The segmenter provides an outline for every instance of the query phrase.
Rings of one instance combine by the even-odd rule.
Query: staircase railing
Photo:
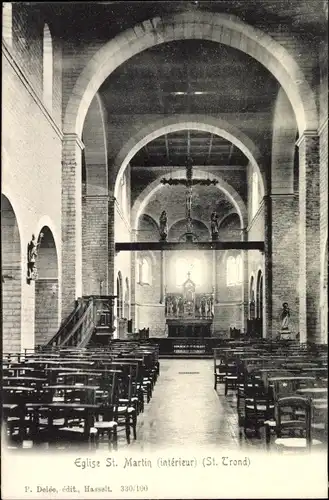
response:
[[[86,308],[83,314],[74,326],[70,333],[67,335],[66,339],[62,342],[61,347],[67,347],[69,346],[82,348],[88,343],[93,333],[95,328],[94,315],[94,306],[92,298],[91,298],[88,303]]]
[[[83,314],[86,308],[86,303],[80,298],[76,300],[76,304],[74,309],[71,314],[67,317],[61,325],[58,331],[46,345],[49,347],[54,347],[62,345],[66,338],[72,330]]]
[[[111,333],[113,332],[113,322],[114,296],[87,296],[77,299],[75,308],[61,326],[59,330],[52,339],[48,342],[47,347],[84,347],[87,345],[95,331],[104,330]]]

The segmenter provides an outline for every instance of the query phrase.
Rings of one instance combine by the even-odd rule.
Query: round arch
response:
[[[70,96],[65,112],[63,125],[64,133],[74,133],[81,137],[84,120],[89,106],[95,94],[103,82],[117,67],[136,54],[154,46],[171,41],[186,39],[203,39],[221,43],[242,51],[255,59],[267,68],[274,76],[285,91],[293,107],[300,135],[307,129],[316,130],[318,126],[318,114],[314,95],[300,67],[290,53],[270,36],[262,31],[247,24],[234,15],[223,13],[208,12],[200,10],[196,12],[187,11],[163,17],[159,17],[146,21],[121,33],[101,47],[88,62],[78,77]]]
[[[108,156],[107,149],[106,126],[106,112],[99,94],[97,91],[88,109],[83,128],[83,140],[84,148],[83,150],[85,161],[87,194],[106,194],[108,183]]]
[[[122,318],[123,312],[123,283],[121,271],[118,271],[117,278],[117,321]]]
[[[261,269],[259,269],[257,273],[256,286],[256,317],[260,319],[264,318],[263,317],[263,273]]]
[[[185,130],[193,130],[207,132],[223,137],[237,146],[245,155],[258,172],[261,180],[261,195],[264,196],[265,190],[263,175],[263,169],[261,153],[257,147],[249,137],[245,135],[242,131],[225,120],[205,115],[184,114],[166,117],[155,121],[142,128],[141,130],[127,141],[118,154],[114,162],[112,170],[112,180],[115,181],[114,196],[118,197],[119,181],[128,164],[138,151],[153,140],[161,136],[174,132]]]
[[[249,318],[251,319],[255,319],[255,278],[253,272],[250,277],[249,284]]]
[[[1,273],[2,277],[1,281],[2,295],[2,330],[3,334],[2,341],[4,353],[9,352],[19,352],[21,348],[22,312],[22,264],[21,235],[15,211],[8,196],[2,193],[1,196],[1,225],[2,237],[1,241],[2,267]]]
[[[130,288],[129,279],[127,276],[125,279],[125,283],[124,302],[124,317],[128,320],[130,317]]]
[[[58,253],[53,233],[49,226],[44,225],[39,232],[36,232],[36,241],[40,241],[36,262],[38,275],[35,281],[35,306],[34,313],[35,335],[35,345],[44,345],[54,336],[58,329],[60,317],[59,316],[59,284]]]
[[[173,242],[176,238],[180,241],[184,241],[183,237],[186,236],[186,219],[179,219],[173,222],[170,226],[168,230],[168,239]],[[209,225],[198,219],[192,219],[193,234],[198,240],[198,235],[204,234],[206,240],[210,238],[211,234],[210,230]]]
[[[61,239],[56,229],[56,227],[53,221],[49,216],[45,215],[40,218],[36,224],[34,234],[37,235],[41,232],[44,227],[48,228],[51,233],[52,237],[54,241],[54,245],[56,250],[57,262],[59,266],[59,263],[60,251],[59,251]]]
[[[222,191],[230,200],[234,206],[240,218],[241,228],[247,227],[248,223],[248,213],[245,204],[239,194],[234,189],[234,188],[221,178],[212,174],[212,178],[216,179],[219,183],[215,186]],[[131,223],[133,229],[138,229],[138,220],[153,194],[161,188],[160,180],[163,176],[161,175],[145,188],[135,201],[131,211]],[[207,178],[208,174],[201,170],[195,170],[194,174],[200,178]],[[182,176],[182,171],[178,170],[172,173],[172,178],[178,178]]]

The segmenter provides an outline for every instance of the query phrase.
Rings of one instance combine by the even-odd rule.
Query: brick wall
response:
[[[39,99],[43,102],[43,36],[44,20],[37,10],[26,4],[12,2],[12,53],[23,72],[30,82]],[[61,126],[62,112],[62,42],[52,35],[53,63],[53,94],[51,116],[59,127]],[[49,24],[50,32],[52,32],[51,24]]]
[[[319,308],[320,302],[320,192],[319,138],[315,132],[305,135],[299,139],[299,233],[300,249],[299,254],[300,258],[299,267],[299,294],[300,300],[299,315],[300,331],[301,339],[306,339],[313,342],[319,342],[320,338]]]
[[[58,329],[58,280],[49,278],[50,279],[40,279],[36,281],[35,286],[35,345],[42,345],[46,343],[54,336]]]
[[[21,270],[20,266],[16,268],[13,266],[8,267],[3,265],[1,273],[10,275],[12,279],[6,278],[2,285],[2,349],[4,353],[9,352],[19,352],[21,344]]]
[[[320,311],[319,318],[321,326],[320,338],[322,342],[328,343],[328,53],[327,44],[323,42],[320,47],[320,128],[319,132],[320,146],[320,244],[321,248],[320,291]]]
[[[150,336],[156,337],[165,335],[165,328],[164,305],[160,303],[162,291],[161,274],[161,252],[136,252],[135,257],[136,274],[135,279],[135,327],[137,330],[145,327],[150,329]],[[137,241],[159,241],[159,235],[156,223],[149,217],[142,216],[139,221],[137,237]],[[148,284],[140,283],[139,266],[143,258],[147,260],[150,271],[150,279]]]
[[[82,249],[83,287],[83,295],[99,294],[102,289],[102,294],[106,294],[108,289],[108,196],[87,196],[83,197],[82,208],[82,240],[83,244]]]
[[[3,123],[2,146],[3,151],[2,188],[4,193],[8,193],[16,214],[21,241],[22,252],[20,265],[22,270],[21,283],[21,297],[20,304],[21,312],[20,347],[34,347],[34,283],[26,284],[26,259],[27,245],[33,233],[37,233],[46,223],[54,235],[58,255],[61,255],[61,132],[56,122],[60,123],[61,93],[60,77],[61,67],[60,55],[55,50],[54,57],[55,63],[53,88],[57,103],[54,107],[54,113],[52,117],[42,104],[42,83],[41,72],[42,68],[41,49],[42,45],[43,23],[38,17],[30,12],[27,5],[13,3],[13,41],[12,48],[3,45],[3,104],[2,115]],[[3,290],[3,300],[10,300],[11,287],[15,287],[15,294],[19,288],[18,285],[11,284]],[[59,256],[59,269],[61,264]]]
[[[127,242],[131,241],[132,235],[130,223],[130,170],[128,166],[124,175],[124,180],[119,193],[119,197],[114,203],[114,228],[115,242]],[[127,312],[132,314],[131,306],[131,288],[128,297],[125,292],[126,284],[126,279],[131,285],[131,269],[132,257],[131,252],[121,252],[116,254],[114,260],[114,290],[116,295],[118,293],[117,286],[117,277],[119,272],[121,273],[123,290],[122,295],[123,304],[122,311],[122,319]],[[118,318],[116,318],[116,334],[119,334],[119,327]],[[111,223],[109,218],[109,227],[111,232]],[[125,302],[126,298],[128,301],[128,308]],[[111,260],[109,257],[109,264],[111,267]],[[132,317],[126,317],[127,321]],[[124,338],[121,334],[119,338]]]

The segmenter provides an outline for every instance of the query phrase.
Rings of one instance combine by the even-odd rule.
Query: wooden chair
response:
[[[225,379],[226,371],[226,367],[225,358],[221,349],[217,348],[213,348],[214,362],[214,389],[217,390],[217,384],[220,383],[224,383]]]
[[[117,373],[113,371],[114,372],[108,372],[103,375],[100,382],[100,387],[96,392],[96,401],[99,405],[99,408],[97,412],[97,417],[94,426],[98,432],[96,436],[96,447],[99,447],[99,438],[106,433],[108,437],[108,444],[111,449],[113,445],[113,449],[117,450],[117,427],[118,427],[116,410],[118,407],[118,396]]]
[[[137,432],[136,428],[137,422],[137,411],[136,406],[132,400],[133,396],[133,386],[137,383],[136,372],[134,369],[134,365],[131,364],[126,366],[118,380],[118,404],[115,410],[116,420],[118,428],[123,427],[125,431],[127,443],[130,444],[130,437],[131,429],[132,427],[134,441],[137,439]]]
[[[259,386],[248,387],[248,390],[244,400],[244,408],[243,425],[244,433],[246,436],[248,431],[255,432],[256,436],[260,438],[260,428],[264,425],[266,421],[272,419],[274,416],[274,403],[270,395],[264,392],[264,387]]]
[[[281,452],[292,451],[292,452],[305,450],[310,451],[312,446],[318,446],[322,444],[320,440],[312,439],[311,432],[311,403],[310,399],[306,399],[298,396],[287,396],[277,399],[275,406],[275,423],[269,424],[267,421],[266,425],[274,430],[275,434],[275,438],[271,441],[269,437],[267,439],[269,447],[275,448]]]
[[[236,361],[232,361],[227,363],[226,368],[226,374],[224,378],[225,390],[224,388],[225,397],[230,389],[236,391],[239,383],[241,383],[244,379],[244,371],[242,365]]]
[[[37,430],[35,437],[35,442],[59,443],[63,446],[70,446],[71,443],[82,442],[87,442],[89,446],[94,447],[97,433],[97,431],[93,425],[98,407],[96,400],[96,391],[97,387],[68,385],[67,384],[48,386],[50,396],[50,402],[41,402],[28,405],[28,410],[34,413],[34,420]]]

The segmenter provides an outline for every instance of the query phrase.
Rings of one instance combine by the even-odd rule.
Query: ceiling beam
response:
[[[191,137],[190,130],[187,130],[187,158],[190,158],[191,140]]]
[[[193,242],[176,242],[160,241],[158,242],[119,242],[115,243],[115,249],[116,253],[123,251],[145,251],[152,250],[150,251],[187,250],[226,250],[230,249],[245,250],[258,250],[262,252],[264,251],[264,241],[215,241]]]
[[[168,140],[168,136],[166,133],[164,137],[165,138],[165,142],[166,152],[168,164],[170,161],[169,146]]]
[[[207,158],[206,163],[208,164],[210,159],[212,147],[213,139],[213,135],[211,132],[210,137],[210,139],[209,144]]]
[[[228,159],[228,165],[230,165],[232,155],[233,153],[234,145],[232,142],[230,149]]]

